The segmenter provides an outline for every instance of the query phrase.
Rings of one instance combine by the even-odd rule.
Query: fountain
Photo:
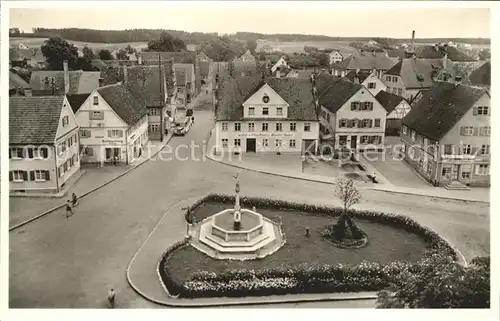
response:
[[[241,208],[240,201],[240,190],[239,173],[232,177],[236,179],[235,190],[235,203],[233,208],[224,210],[209,216],[191,229],[191,245],[206,254],[214,258],[221,259],[252,259],[264,257],[278,250],[284,243],[284,239],[279,224],[272,221],[254,210]]]

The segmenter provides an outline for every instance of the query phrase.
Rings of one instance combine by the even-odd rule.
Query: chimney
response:
[[[63,61],[64,80],[64,87],[65,93],[66,95],[69,91],[70,87],[69,74],[68,65],[68,61],[66,60]]]
[[[443,59],[442,63],[443,65],[443,69],[445,69],[446,71],[447,67],[447,63],[448,57],[447,53],[445,53]]]
[[[415,38],[415,30],[413,30],[412,33],[411,47],[410,48],[413,53],[415,50],[414,46]]]
[[[126,65],[123,66],[123,70],[124,78],[123,83],[126,84],[128,80],[128,70]]]
[[[99,78],[98,82],[99,80],[99,87],[102,87],[104,82],[104,79],[103,78]]]

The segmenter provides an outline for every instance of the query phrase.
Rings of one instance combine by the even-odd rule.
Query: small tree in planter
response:
[[[335,192],[337,197],[342,201],[343,205],[343,211],[341,216],[338,221],[334,226],[332,235],[336,240],[340,241],[345,238],[347,234],[347,230],[349,230],[353,238],[358,239],[363,238],[363,233],[356,226],[351,218],[348,213],[349,208],[353,205],[359,203],[361,196],[358,190],[354,185],[353,180],[348,178],[343,177],[336,180],[336,188]]]

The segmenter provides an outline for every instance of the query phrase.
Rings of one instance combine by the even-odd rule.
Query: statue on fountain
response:
[[[239,231],[241,228],[241,210],[239,194],[240,190],[239,177],[239,173],[238,173],[234,176],[233,176],[236,180],[235,193],[236,191],[235,199],[234,216],[233,227],[235,231]]]

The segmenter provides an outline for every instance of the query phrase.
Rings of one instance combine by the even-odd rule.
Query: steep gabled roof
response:
[[[32,97],[20,96],[9,97],[9,143],[26,145],[31,144],[44,144],[53,145],[55,141],[64,100],[64,96],[34,96]]]
[[[402,123],[410,128],[431,139],[437,141],[443,138],[468,111],[481,96],[487,92],[485,89],[471,86],[457,85],[446,82],[438,82],[432,86],[429,90],[424,92],[422,98],[414,105],[409,113],[402,119]]]
[[[136,66],[127,68],[127,81],[125,84],[126,88],[130,91],[135,98],[147,107],[159,107],[164,105],[166,93],[165,83],[165,69],[163,65],[158,66]]]
[[[17,74],[11,71],[9,71],[9,90],[14,89],[26,89],[31,88],[29,84],[22,78]]]
[[[356,84],[340,79],[330,85],[322,91],[319,92],[319,103],[333,113],[335,113],[356,93],[364,87],[360,84]]]
[[[53,91],[52,78],[54,82],[54,92],[57,94],[64,94],[65,85],[64,82],[64,71],[58,71],[38,70],[32,72],[30,80],[30,85],[34,93],[39,92],[43,94],[52,94]],[[68,94],[90,93],[95,89],[99,87],[100,72],[89,72],[80,70],[78,71],[69,71],[69,90]]]
[[[476,69],[470,74],[469,79],[472,84],[477,85],[486,86],[490,86],[491,84],[491,62],[488,61],[478,68]]]
[[[315,82],[318,93],[320,96],[329,86],[334,85],[337,81],[341,80],[341,77],[331,75],[327,73],[321,73],[315,76]]]
[[[371,72],[367,71],[361,71],[357,73],[355,73],[357,72],[352,70],[348,72],[344,77],[348,79],[349,81],[354,82],[354,81],[356,77],[357,76],[359,80],[359,83],[361,83],[368,78],[369,75],[370,77]]]
[[[469,56],[455,47],[449,46],[437,46],[437,51],[435,46],[431,45],[420,46],[420,47],[416,48],[416,54],[418,58],[427,59],[436,59],[443,58],[446,53],[449,60],[456,61],[475,61],[475,59]]]
[[[384,53],[373,53],[369,52],[359,53],[357,52],[343,59],[343,61],[333,64],[332,68],[339,70],[370,70],[374,69],[381,70],[388,70],[397,63],[397,59],[390,58]]]
[[[404,99],[403,97],[394,94],[381,90],[375,97],[380,104],[385,108],[388,114],[392,112]]]
[[[74,113],[76,113],[89,96],[91,94],[89,93],[85,93],[83,94],[70,94],[66,95],[67,98]]]
[[[407,58],[399,61],[399,62],[384,74],[389,75],[396,75],[401,77],[404,84],[407,89],[416,88],[427,88],[432,86],[434,82],[433,78],[442,70],[444,69],[443,63],[443,59],[419,59]],[[447,59],[446,69],[452,76],[455,74],[453,70],[453,62]]]
[[[147,109],[126,89],[124,85],[120,84],[116,84],[103,87],[97,89],[97,91],[108,104],[118,115],[118,116],[130,126],[134,124],[138,121],[144,116],[148,113]]]
[[[271,78],[263,79],[259,76],[246,76],[242,77],[229,78],[222,84],[218,94],[219,100],[216,110],[216,118],[218,121],[225,120],[239,120],[243,119],[243,108],[242,104],[262,87],[266,83],[282,98],[289,104],[287,120],[318,121],[312,90],[312,85],[309,80],[288,78]]]

